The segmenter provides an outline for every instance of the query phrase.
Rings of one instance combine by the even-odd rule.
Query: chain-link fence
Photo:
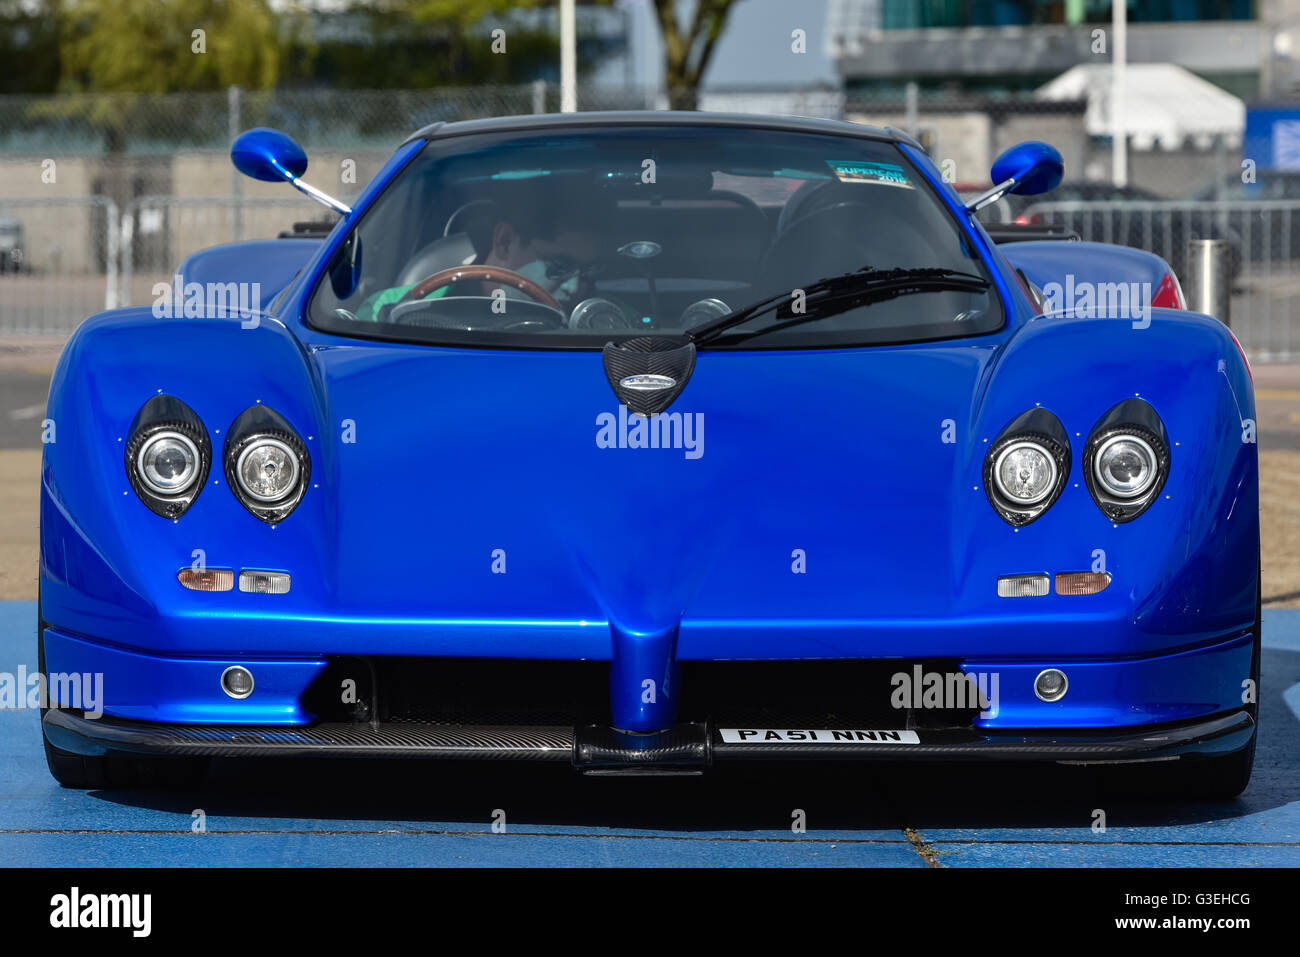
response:
[[[273,237],[297,220],[322,218],[323,210],[277,184],[254,183],[235,174],[228,160],[228,145],[239,131],[258,125],[286,129],[311,155],[310,181],[345,200],[355,196],[403,137],[431,122],[556,111],[559,88],[540,82],[526,85],[409,91],[229,91],[167,95],[0,97],[0,333],[65,335],[77,322],[106,305],[147,302],[148,291],[195,249],[223,242]],[[1088,97],[1047,99],[1031,96],[925,95],[831,88],[707,91],[688,103],[675,102],[658,90],[615,86],[579,90],[579,109],[657,109],[691,105],[706,110],[806,115],[896,127],[914,133],[960,190],[984,189],[993,157],[1017,141],[1041,138],[1060,148],[1066,163],[1067,181],[1050,199],[1090,202],[1089,208],[1007,201],[984,210],[984,218],[1008,221],[1029,214],[1068,223],[1085,237],[1142,246],[1168,258],[1183,277],[1186,241],[1198,235],[1226,236],[1234,248],[1233,323],[1256,358],[1293,356],[1286,271],[1300,245],[1287,203],[1235,200],[1206,209],[1213,197],[1240,195],[1242,145],[1228,136],[1134,141],[1128,155],[1128,187],[1110,187],[1110,143],[1096,132],[1095,104]],[[12,268],[4,250],[16,247],[22,267]]]
[[[1154,252],[1169,262],[1186,288],[1190,274],[1189,247],[1191,239],[1221,239],[1227,243],[1227,272],[1232,289],[1227,319],[1253,361],[1300,360],[1300,332],[1294,328],[1300,298],[1300,200],[1255,200],[1251,201],[1071,202],[1042,202],[1030,204],[1019,213],[1021,221],[1064,227],[1084,240],[1127,245]]]
[[[0,257],[5,263],[0,275],[0,335],[65,335],[88,315],[117,306],[120,225],[118,207],[108,197],[91,195],[32,199],[0,199]]]
[[[95,160],[100,166],[126,169],[119,183],[104,175],[103,190],[130,189],[134,179],[144,179],[143,192],[112,196],[121,207],[132,196],[175,192],[167,181],[166,161],[179,154],[224,150],[238,131],[260,125],[288,130],[311,151],[387,152],[411,131],[434,122],[558,111],[559,86],[540,81],[531,84],[424,90],[238,90],[182,94],[0,96],[0,178],[7,162],[39,158]],[[1110,142],[1096,130],[1096,104],[1089,97],[1046,99],[1029,96],[929,95],[903,96],[895,92],[827,88],[714,90],[671,96],[658,89],[618,86],[582,88],[578,95],[579,110],[697,108],[710,111],[787,114],[839,119],[903,129],[916,135],[938,161],[948,161],[957,182],[985,182],[992,159],[1004,148],[1025,139],[1045,139],[1061,149],[1072,179],[1100,181],[1110,179]],[[1134,137],[1129,156],[1129,185],[1158,199],[1185,196],[1240,171],[1241,143],[1239,134],[1189,137],[1177,140]]]
[[[119,305],[150,304],[155,283],[170,283],[176,268],[190,252],[220,243],[272,238],[291,233],[295,224],[304,222],[329,229],[338,216],[303,195],[294,192],[280,197],[250,200],[228,197],[192,197],[146,196],[131,202],[122,215],[120,286],[116,297]]]

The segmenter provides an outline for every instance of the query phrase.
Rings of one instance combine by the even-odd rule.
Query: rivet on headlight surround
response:
[[[233,494],[250,513],[268,524],[276,524],[290,515],[300,502],[308,486],[311,469],[311,462],[306,448],[298,433],[284,417],[270,408],[260,404],[249,407],[233,422],[228,431],[224,451],[224,466],[227,482]],[[296,461],[294,484],[280,497],[270,501],[256,497],[245,489],[237,471],[247,451],[260,444],[288,451]]]
[[[1159,497],[1170,472],[1170,444],[1162,421],[1151,405],[1139,398],[1131,398],[1118,403],[1100,418],[1091,431],[1083,451],[1082,468],[1085,483],[1094,501],[1108,519],[1117,524],[1132,521],[1148,509]],[[1096,474],[1096,459],[1103,446],[1125,436],[1131,436],[1150,448],[1155,456],[1156,477],[1139,496],[1121,497],[1105,489]]]
[[[1026,525],[1038,518],[1051,507],[1064,489],[1071,465],[1071,452],[1067,433],[1057,417],[1046,409],[1036,408],[1023,413],[1003,428],[991,445],[985,458],[983,473],[984,488],[991,505],[1007,523],[1017,527]],[[1017,502],[1000,489],[995,469],[1005,454],[1018,446],[1036,446],[1048,455],[1055,471],[1050,489],[1046,495],[1031,503]]]
[[[164,518],[177,519],[191,506],[204,487],[212,459],[211,445],[204,425],[195,412],[175,396],[159,394],[149,399],[140,409],[129,428],[124,450],[125,464],[128,480],[139,498],[151,510]],[[170,434],[178,443],[195,455],[194,476],[176,492],[168,493],[155,486],[141,474],[143,451],[154,441],[162,439]]]

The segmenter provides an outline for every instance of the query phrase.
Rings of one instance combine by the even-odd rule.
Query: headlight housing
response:
[[[1014,441],[1001,450],[994,462],[993,477],[997,491],[1006,501],[1026,506],[1038,504],[1051,493],[1056,484],[1057,467],[1049,449],[1031,439]]]
[[[176,519],[192,505],[205,484],[212,458],[210,441],[203,423],[190,407],[174,396],[159,394],[150,399],[138,412],[129,429],[125,449],[125,467],[130,484],[142,502],[159,516]]]
[[[237,418],[228,431],[224,454],[225,471],[228,483],[236,497],[251,514],[270,524],[278,523],[294,511],[305,493],[311,470],[310,458],[301,437],[283,416],[266,406],[257,405],[247,409]]]
[[[1070,470],[1071,454],[1067,433],[1055,415],[1045,409],[1037,408],[1023,413],[1005,427],[991,445],[985,459],[984,470],[984,487],[990,502],[1001,517],[1012,526],[1028,525],[1051,507],[1063,489]]]
[[[1158,497],[1169,474],[1170,462],[1170,445],[1161,419],[1148,403],[1138,398],[1130,398],[1112,407],[1093,427],[1084,450],[1083,469],[1085,481],[1095,503],[1110,520],[1116,523],[1132,521],[1145,511]]]
[[[151,436],[142,443],[136,459],[137,470],[143,483],[154,493],[164,496],[175,495],[191,487],[198,476],[199,454],[196,444],[181,432],[165,431]]]
[[[249,497],[261,503],[272,504],[280,502],[295,488],[300,468],[298,457],[286,442],[269,436],[262,436],[245,444],[239,454],[235,464],[235,474],[240,490]]]

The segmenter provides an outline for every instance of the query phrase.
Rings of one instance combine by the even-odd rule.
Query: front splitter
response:
[[[49,743],[65,751],[91,756],[113,753],[204,756],[230,758],[319,756],[568,762],[588,773],[674,773],[700,771],[716,763],[748,761],[970,760],[1099,763],[1144,761],[1231,753],[1248,745],[1256,722],[1244,711],[1167,725],[1088,731],[991,732],[966,729],[917,731],[905,741],[879,737],[880,732],[819,730],[817,739],[788,740],[792,732],[781,732],[774,741],[759,732],[742,742],[725,740],[720,730],[701,723],[680,725],[651,735],[630,735],[599,726],[503,726],[403,723],[373,725],[332,723],[295,727],[165,725],[108,718],[89,719],[71,711],[49,710],[42,721]]]

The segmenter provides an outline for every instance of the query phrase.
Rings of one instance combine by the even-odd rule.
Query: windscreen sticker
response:
[[[847,183],[870,183],[910,189],[916,188],[902,167],[895,164],[861,161],[826,160],[839,181]]]

